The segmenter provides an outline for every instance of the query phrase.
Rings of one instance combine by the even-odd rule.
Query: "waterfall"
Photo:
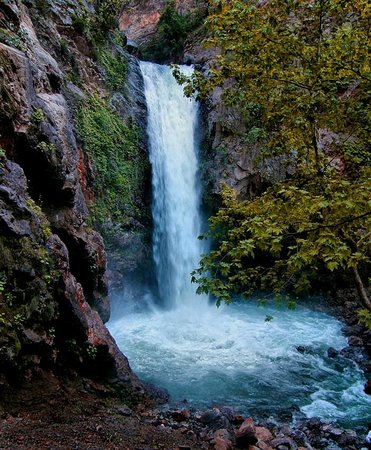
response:
[[[201,226],[199,198],[200,194],[197,179],[197,104],[183,96],[182,88],[177,84],[168,67],[147,63],[141,63],[148,109],[148,132],[153,178],[153,213],[154,227],[153,250],[160,295],[165,308],[159,307],[152,294],[130,300],[130,296],[123,295],[120,314],[111,320],[109,328],[139,376],[168,390],[174,401],[186,399],[192,404],[206,407],[215,404],[232,406],[242,413],[262,417],[292,414],[297,419],[316,416],[330,420],[338,420],[346,425],[366,423],[371,404],[371,398],[363,392],[364,376],[351,361],[345,358],[328,358],[327,349],[331,346],[339,350],[345,346],[347,341],[341,330],[341,323],[331,316],[298,305],[295,311],[280,310],[274,303],[264,308],[258,308],[253,300],[217,308],[195,294],[195,288],[190,282],[190,272],[198,265],[202,242],[197,239]],[[183,68],[185,74],[191,74],[193,69]],[[264,321],[267,315],[275,317],[272,321]]]
[[[152,170],[153,201],[152,210],[154,224],[153,251],[160,297],[166,306],[176,306],[195,297],[195,287],[190,284],[190,272],[198,266],[201,250],[201,241],[197,239],[201,229],[200,208],[199,202],[200,196],[197,174],[198,161],[197,157],[198,145],[196,130],[198,120],[198,106],[195,101],[184,96],[182,87],[177,83],[169,67],[145,62],[140,62],[145,84],[145,94],[148,110],[148,132],[150,155]],[[181,67],[184,74],[191,75],[192,71],[191,67]]]

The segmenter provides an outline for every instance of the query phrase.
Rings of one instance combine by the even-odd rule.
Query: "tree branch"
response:
[[[371,302],[369,298],[368,297],[367,293],[360,276],[357,267],[352,267],[352,271],[357,291],[359,295],[359,297],[363,305],[367,309],[371,312]]]

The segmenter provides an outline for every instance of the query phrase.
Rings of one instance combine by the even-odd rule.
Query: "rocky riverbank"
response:
[[[365,447],[366,430],[345,430],[332,423],[323,423],[315,417],[291,426],[270,421],[259,422],[250,417],[244,417],[235,413],[233,409],[226,407],[214,408],[202,411],[189,407],[185,404],[175,409],[164,407],[152,409],[140,404],[135,407],[117,398],[111,398],[107,390],[102,386],[85,379],[61,380],[50,374],[44,374],[44,381],[24,387],[14,395],[9,393],[1,413],[0,428],[0,450],[64,450],[68,449],[91,450],[122,450],[177,449],[182,450],[205,449],[225,450],[237,448],[255,450],[276,450],[332,449],[358,450]]]

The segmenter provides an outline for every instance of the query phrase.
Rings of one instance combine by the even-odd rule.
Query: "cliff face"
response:
[[[166,0],[131,0],[123,9],[121,13],[119,22],[120,30],[126,34],[127,38],[141,44],[147,43],[155,34],[157,25],[163,11],[168,3]],[[200,1],[198,0],[176,0],[174,3],[177,10],[181,13],[191,12],[199,7]]]
[[[42,370],[64,372],[72,368],[89,376],[103,378],[126,389],[142,390],[140,383],[132,373],[126,359],[121,353],[103,323],[109,319],[109,309],[106,273],[106,254],[101,235],[88,225],[89,207],[94,203],[94,168],[89,154],[84,150],[84,143],[76,131],[76,118],[80,105],[92,92],[108,99],[107,72],[93,60],[93,47],[76,25],[82,16],[86,21],[93,12],[80,1],[54,2],[9,0],[0,5],[0,264],[0,384],[29,379]],[[143,104],[128,93],[125,98],[123,120],[143,120]],[[120,51],[129,61],[129,82],[138,72],[137,63],[117,45],[112,51]]]

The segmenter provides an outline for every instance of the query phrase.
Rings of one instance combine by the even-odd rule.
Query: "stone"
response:
[[[273,436],[269,429],[262,427],[256,426],[255,429],[255,433],[258,440],[259,441],[268,442],[272,440],[273,438]]]
[[[338,428],[332,428],[329,432],[331,436],[336,437],[338,437],[342,435],[343,434],[343,430],[342,430]]]
[[[371,395],[371,380],[369,380],[365,383],[364,387],[364,391],[366,394]]]
[[[290,436],[292,437],[297,444],[302,445],[306,445],[308,439],[305,433],[299,429],[295,429],[290,432]]]
[[[220,429],[216,431],[215,431],[212,438],[211,442],[214,446],[215,450],[229,450],[233,449],[233,439],[231,435],[228,430],[224,429]]]
[[[134,413],[133,412],[128,406],[124,405],[117,408],[116,407],[116,411],[121,415],[126,416],[130,416]]]
[[[277,438],[271,441],[271,446],[279,450],[288,450],[286,449],[293,450],[297,450],[297,446],[295,442],[290,438],[285,436],[286,437],[283,437]]]
[[[363,344],[363,339],[357,336],[350,336],[348,339],[348,344],[351,346],[362,346]]]
[[[235,417],[235,411],[233,408],[226,406],[224,406],[220,408],[220,410],[221,414],[227,418],[230,422],[234,421]]]
[[[338,356],[339,352],[335,349],[332,347],[331,347],[327,350],[327,354],[329,358],[336,358],[334,357]]]
[[[200,422],[212,429],[215,430],[225,428],[229,428],[230,424],[227,418],[221,414],[220,410],[216,408],[214,408],[204,412],[200,417]]]
[[[175,421],[180,422],[187,420],[190,416],[190,414],[189,410],[185,409],[181,410],[176,410],[171,412],[171,416]]]
[[[237,447],[241,448],[245,448],[247,446],[251,445],[255,445],[258,441],[256,434],[256,429],[252,418],[247,418],[242,424],[235,434]]]
[[[311,430],[320,428],[321,424],[321,422],[319,418],[317,417],[313,417],[308,421],[307,425],[310,430],[311,428]]]
[[[255,445],[261,450],[273,450],[271,446],[263,441],[257,441],[259,442]]]

